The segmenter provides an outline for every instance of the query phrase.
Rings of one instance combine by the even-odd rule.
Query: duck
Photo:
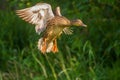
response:
[[[86,27],[88,26],[84,24],[81,19],[70,20],[67,18],[61,15],[60,6],[56,7],[54,11],[52,11],[52,8],[50,4],[46,3],[37,3],[37,4],[31,7],[26,8],[24,9],[16,10],[16,14],[23,20],[27,22],[35,25],[35,30],[37,34],[41,35],[41,33],[43,33],[39,40],[38,41],[38,48],[41,52],[41,53],[45,54],[50,52],[55,53],[56,53],[60,50],[58,50],[57,41],[58,37],[63,33],[67,34],[71,34],[74,32],[69,28],[72,26],[79,27],[83,26],[81,27]]]

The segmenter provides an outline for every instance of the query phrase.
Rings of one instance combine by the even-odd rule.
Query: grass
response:
[[[119,28],[120,23],[119,19],[114,18],[118,15],[113,16],[113,18],[105,18],[99,14],[98,13],[96,18],[92,17],[97,14],[95,14],[95,10],[99,12],[98,8],[93,7],[93,10],[88,13],[91,15],[89,15],[83,11],[80,15],[79,13],[76,9],[72,11],[69,8],[68,12],[64,12],[67,10],[63,8],[63,14],[69,18],[82,16],[80,17],[83,18],[84,23],[88,24],[88,28],[73,28],[74,34],[69,36],[63,34],[58,40],[59,53],[55,54],[51,53],[44,55],[39,52],[36,45],[38,40],[40,36],[36,34],[33,25],[31,25],[23,21],[17,17],[13,11],[0,11],[0,64],[0,80],[119,80],[120,78],[119,74],[120,72],[120,40],[119,36],[120,34],[120,26]],[[77,13],[74,16],[73,13]],[[76,4],[74,2],[72,5]],[[75,5],[73,8],[76,8]]]

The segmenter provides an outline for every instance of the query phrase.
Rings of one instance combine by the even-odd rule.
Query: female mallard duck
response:
[[[44,33],[42,37],[42,38],[39,39],[38,44],[38,48],[43,54],[47,52],[51,52],[51,51],[55,53],[58,52],[57,44],[57,40],[56,40],[58,36],[60,36],[62,32],[67,33],[65,34],[70,34],[73,32],[68,28],[71,26],[82,26],[86,27],[86,25],[79,19],[73,20],[71,21],[61,15],[60,10],[60,9],[61,8],[57,7],[54,13],[53,15],[53,13],[50,5],[46,3],[39,3],[35,5],[35,6],[16,11],[17,15],[19,15],[19,17],[20,17],[24,20],[28,22],[36,25],[35,27],[36,33],[40,34],[40,33],[44,31]]]

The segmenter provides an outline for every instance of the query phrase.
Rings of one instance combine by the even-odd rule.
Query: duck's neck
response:
[[[79,26],[79,24],[75,21],[77,20],[71,20],[70,23],[71,21],[71,26]]]

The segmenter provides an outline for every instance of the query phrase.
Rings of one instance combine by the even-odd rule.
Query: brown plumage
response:
[[[42,38],[39,39],[38,44],[38,49],[43,53],[50,52],[52,51],[54,53],[58,52],[57,43],[57,37],[61,35],[63,32],[67,34],[71,34],[72,32],[73,31],[68,28],[71,26],[82,26],[86,27],[86,25],[79,19],[73,20],[71,21],[61,15],[60,11],[60,7],[57,7],[54,12],[54,14],[52,13],[51,6],[49,4],[43,3],[39,3],[41,4],[38,4],[32,7],[21,10],[17,10],[17,14],[24,20],[28,22],[36,25],[36,32],[40,34],[40,33],[44,31],[44,33],[42,37]]]

